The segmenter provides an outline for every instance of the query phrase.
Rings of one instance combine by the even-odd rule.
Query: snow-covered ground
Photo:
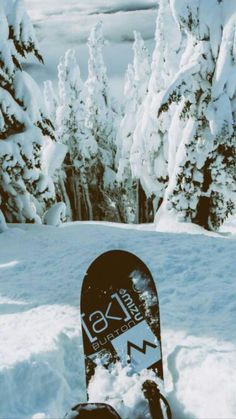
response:
[[[68,48],[74,48],[76,51],[83,79],[87,76],[87,72],[88,50],[86,45],[88,36],[90,31],[97,21],[103,21],[105,39],[109,40],[104,50],[104,56],[107,67],[112,89],[115,95],[121,99],[123,92],[123,78],[128,65],[132,60],[132,44],[134,39],[133,30],[140,31],[148,46],[151,52],[154,45],[154,40],[155,24],[157,12],[157,4],[156,0],[132,0],[132,2],[125,0],[112,0],[108,2],[105,0],[94,0],[90,2],[82,0],[25,0],[26,8],[35,26],[40,45],[41,50],[45,59],[45,65],[41,65],[34,63],[27,67],[30,72],[37,81],[42,83],[45,79],[51,79],[55,81],[56,77],[58,60]]]
[[[85,385],[79,310],[80,306],[80,291],[83,277],[90,263],[102,252],[112,249],[125,249],[135,253],[148,265],[154,276],[158,288],[160,304],[164,362],[165,387],[172,409],[174,419],[236,419],[235,389],[236,385],[236,328],[235,272],[236,236],[225,233],[209,236],[202,234],[171,234],[151,231],[152,225],[147,232],[142,226],[136,227],[95,223],[68,223],[59,228],[46,226],[28,225],[13,226],[0,235],[0,385],[0,419],[61,418],[75,403],[85,400]]]

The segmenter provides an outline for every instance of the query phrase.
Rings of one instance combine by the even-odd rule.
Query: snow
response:
[[[149,410],[142,390],[142,384],[147,380],[151,380],[157,383],[162,389],[161,381],[156,378],[153,371],[144,370],[139,374],[133,374],[131,377],[131,369],[128,367],[123,367],[118,363],[111,373],[99,364],[95,371],[95,374],[89,386],[89,402],[94,402],[98,399],[105,403],[109,400],[109,402],[115,409],[121,417],[122,419],[135,417],[134,411],[141,419],[150,418]]]
[[[164,392],[170,403],[174,419],[235,419],[236,357],[236,319],[235,284],[236,218],[229,219],[217,233],[207,232],[201,227],[185,222],[167,209],[168,203],[165,199],[153,225],[123,225],[103,222],[82,222],[61,224],[65,215],[64,203],[57,203],[44,214],[45,225],[7,225],[0,210],[0,419],[37,419],[62,418],[73,405],[86,400],[85,378],[80,317],[80,293],[83,278],[90,263],[101,253],[113,249],[123,249],[133,252],[143,260],[153,273],[158,289],[160,306],[165,384]],[[202,109],[209,122],[211,133],[215,135],[221,132],[225,124],[232,125],[235,106],[235,0],[220,1],[214,0],[192,0],[193,37],[184,45],[188,36],[189,0],[163,0],[162,18],[156,32],[157,46],[154,51],[149,93],[139,114],[140,142],[148,147],[151,156],[156,155],[155,159],[147,164],[142,174],[145,189],[160,193],[163,184],[157,187],[156,179],[168,170],[164,163],[167,152],[165,143],[168,129],[174,141],[169,148],[169,174],[173,173],[184,152],[179,133],[187,141],[196,130],[195,121],[190,118],[188,124],[177,123],[184,106],[183,100],[177,108],[173,119],[162,116],[160,125],[155,124],[158,109],[174,91],[188,80],[188,98],[192,101],[197,90],[195,76],[201,69],[201,76],[205,80],[207,72],[214,72],[212,94],[214,105]],[[69,49],[75,49],[83,80],[87,77],[88,49],[86,43],[91,28],[102,20],[105,38],[109,41],[104,46],[104,59],[113,90],[121,98],[124,71],[132,60],[133,31],[139,31],[150,52],[153,48],[157,4],[156,0],[102,0],[94,0],[89,3],[81,0],[25,0],[26,6],[35,25],[46,66],[32,62],[23,66],[39,83],[52,78],[45,87],[49,112],[55,112],[56,98],[53,94],[59,58]],[[145,378],[155,378],[145,370],[140,376],[130,376],[129,368],[123,369],[118,365],[111,375],[99,366],[90,388],[90,401],[106,401],[106,395],[124,419],[146,417],[141,385]],[[25,140],[36,137],[40,145],[36,128],[30,128],[31,120],[37,122],[44,108],[39,89],[24,71],[21,80],[17,80],[17,97],[24,102],[28,115],[18,106],[14,105],[14,114],[29,127],[27,133],[13,135],[10,141],[2,141],[1,154],[12,151],[13,143],[20,143],[26,156],[32,155],[32,145]],[[36,169],[24,168],[24,179],[38,180],[38,193],[45,191],[50,175],[56,174],[67,148],[46,138],[43,154],[45,175],[40,175]],[[26,43],[33,34],[31,25],[18,2],[17,14],[8,16],[8,20],[14,22],[17,37],[23,20],[27,25],[22,34]],[[3,41],[2,55],[11,74],[13,43],[6,48],[7,35],[5,14],[1,14],[0,37]],[[36,201],[16,194],[16,200],[23,209],[26,217],[41,222],[31,214],[36,213]],[[204,145],[200,140],[197,145],[198,157],[193,181],[202,182],[203,151]],[[194,192],[189,203],[183,196],[182,209],[197,207],[197,196]],[[10,94],[4,93],[3,108],[13,114],[13,106]],[[224,182],[223,162],[219,159],[218,191]],[[134,274],[134,284],[141,288],[143,280]],[[181,38],[177,23],[186,31],[186,39]],[[106,186],[113,172],[108,168],[105,173]],[[149,303],[153,296],[143,292],[143,299]],[[198,40],[210,37],[210,45]],[[199,59],[211,52],[211,60]],[[9,181],[7,171],[4,175],[4,182]],[[210,150],[212,137],[207,136]],[[153,135],[158,136],[158,142],[153,142]],[[199,14],[201,23],[195,26]],[[5,9],[10,2],[3,0]],[[24,165],[18,152],[17,159]],[[173,190],[173,180],[168,187]],[[144,67],[137,65],[138,71]]]
[[[235,102],[235,29],[236,9],[235,2],[211,0],[207,2],[203,0],[173,0],[169,2],[162,0],[160,4],[159,15],[160,19],[163,5],[169,4],[173,15],[181,31],[182,39],[180,46],[180,61],[162,94],[157,108],[158,122],[162,118],[162,114],[166,112],[166,120],[171,121],[171,130],[166,127],[165,141],[169,147],[168,160],[168,185],[164,193],[164,197],[156,218],[160,231],[160,217],[165,217],[165,211],[176,211],[179,221],[191,222],[204,218],[201,214],[201,209],[205,202],[209,203],[209,213],[205,212],[205,220],[200,223],[207,225],[209,229],[218,230],[228,214],[234,212],[235,190],[235,162],[234,122],[235,114],[234,110]],[[162,26],[164,34],[169,31],[169,26]],[[208,163],[210,176],[207,184],[206,179]],[[173,56],[171,63],[176,62],[173,51],[169,48]],[[228,150],[223,153],[224,158],[219,150]],[[160,143],[157,135],[155,143]],[[163,61],[163,50],[160,55]],[[174,218],[171,213],[168,218]],[[168,68],[164,71],[168,74]],[[165,226],[164,219],[162,223]]]
[[[216,85],[214,91],[215,98],[221,93],[225,86],[228,95],[231,99],[235,93],[235,76],[234,78],[235,70],[235,35],[236,23],[235,19],[236,7],[234,2],[230,1],[224,7],[224,12],[227,13],[227,6],[229,6],[229,15],[225,19],[225,25],[223,31],[222,42],[220,48],[217,66],[216,69],[215,79]]]
[[[8,227],[7,227],[6,223],[5,218],[1,210],[0,211],[0,233],[1,233],[7,230]]]
[[[43,219],[44,224],[54,226],[60,226],[66,219],[66,206],[64,202],[59,202],[55,204],[50,208],[50,209],[45,212]]]
[[[1,139],[6,141],[0,141],[1,171],[1,194],[3,202],[3,212],[7,221],[31,221],[40,222],[42,214],[49,200],[53,200],[55,196],[53,183],[49,176],[44,176],[41,167],[41,146],[43,142],[42,134],[46,132],[53,137],[50,127],[50,123],[45,116],[44,105],[40,89],[37,84],[27,73],[21,70],[21,60],[27,61],[28,53],[41,60],[35,41],[33,27],[25,10],[23,1],[19,0],[10,3],[2,0],[0,4],[3,28],[0,32],[1,38],[0,42],[3,47],[3,54],[1,54],[1,77],[0,100],[1,104],[0,121]]]
[[[145,262],[153,274],[158,288],[161,316],[162,338],[164,361],[165,391],[173,412],[173,419],[213,418],[234,419],[236,415],[235,388],[236,384],[236,372],[232,367],[236,361],[236,337],[235,268],[236,236],[229,231],[234,231],[235,220],[230,220],[220,234],[206,233],[202,228],[196,233],[183,222],[173,233],[155,232],[153,225],[125,226],[118,224],[86,222],[67,223],[58,228],[44,225],[12,225],[0,235],[0,328],[1,332],[0,349],[0,419],[61,418],[73,405],[86,400],[80,317],[80,293],[83,277],[89,265],[100,253],[113,249],[123,249],[133,252]],[[138,387],[137,377],[132,379],[136,382],[135,392],[130,388],[128,379],[123,371],[124,389],[129,388],[130,397],[127,403],[137,403],[141,396]],[[186,229],[185,233],[181,232],[181,225]]]
[[[44,169],[44,172],[52,176],[55,172],[56,170],[60,168],[65,157],[67,151],[67,147],[63,144],[53,141],[48,137],[44,137],[44,146],[42,152],[42,157]]]
[[[86,2],[82,0],[42,0],[25,0],[26,8],[36,28],[36,34],[39,40],[40,48],[44,57],[45,65],[39,65],[32,61],[32,64],[27,69],[39,83],[49,79],[55,81],[57,73],[56,68],[60,58],[69,48],[74,48],[79,59],[79,63],[81,70],[81,75],[84,80],[87,76],[87,72],[88,50],[86,44],[89,34],[93,26],[99,21],[103,21],[104,35],[109,42],[104,49],[105,61],[108,67],[108,75],[110,80],[113,93],[120,99],[122,98],[123,86],[123,76],[126,70],[128,64],[132,59],[132,43],[134,39],[133,30],[139,31],[147,42],[147,46],[151,49],[153,48],[153,38],[155,30],[156,10],[157,4],[156,0],[136,0],[131,2],[127,0],[113,0],[108,2],[104,0],[97,0],[90,2]]]

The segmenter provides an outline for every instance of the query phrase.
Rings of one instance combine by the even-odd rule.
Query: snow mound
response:
[[[232,368],[236,361],[236,346],[230,343],[219,340],[203,337],[188,336],[183,332],[177,332],[173,330],[166,330],[164,340],[168,347],[164,346],[163,351],[167,354],[166,362],[168,366],[166,377],[166,390],[168,394],[168,399],[174,411],[174,418],[176,419],[223,418],[235,419],[236,403],[234,394],[234,390],[236,385],[236,373]]]
[[[50,209],[45,212],[43,219],[44,224],[45,224],[53,226],[60,226],[65,219],[66,217],[66,206],[64,202],[60,202],[58,203],[53,205]]]
[[[150,418],[150,415],[147,402],[145,399],[142,389],[142,385],[147,379],[156,382],[163,395],[163,386],[160,380],[157,379],[153,371],[144,370],[139,374],[132,375],[131,372],[130,367],[123,367],[118,362],[111,371],[109,371],[101,365],[96,366],[95,374],[89,386],[89,402],[95,402],[99,400],[104,403],[109,402],[120,415],[123,419],[127,419]]]
[[[7,226],[6,223],[5,218],[1,210],[0,211],[0,233],[2,233],[7,230]]]

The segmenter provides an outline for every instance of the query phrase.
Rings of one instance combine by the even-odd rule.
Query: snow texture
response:
[[[171,121],[169,115],[157,119],[158,108],[162,95],[176,71],[178,64],[181,41],[180,32],[171,13],[169,2],[166,0],[160,2],[156,24],[156,32],[155,36],[156,44],[152,57],[151,72],[148,82],[147,93],[138,109],[137,122],[134,132],[130,158],[133,176],[139,178],[145,192],[148,197],[154,195],[158,202],[162,198],[167,180],[167,166],[168,146],[167,133]]]
[[[197,235],[182,233],[180,229],[178,234],[156,233],[151,226],[133,228],[117,224],[95,223],[68,223],[59,228],[51,226],[25,225],[12,226],[0,235],[0,328],[1,332],[0,349],[0,419],[62,418],[73,405],[86,400],[84,370],[79,305],[82,280],[90,263],[101,253],[113,249],[121,249],[133,252],[145,262],[153,274],[158,290],[160,306],[165,382],[165,391],[171,406],[174,419],[208,418],[213,419],[234,419],[236,415],[235,393],[236,379],[235,366],[236,358],[236,345],[235,262],[236,242],[234,236],[229,233],[231,227],[226,225],[222,234],[205,233],[200,227]],[[130,404],[140,401],[139,392],[135,393],[130,389],[127,378],[123,372],[124,386],[130,394]],[[195,232],[188,226],[189,233]]]
[[[50,225],[53,226],[60,226],[66,219],[66,206],[64,202],[61,202],[54,204],[50,209],[45,212],[43,219],[44,224]]]
[[[133,63],[129,65],[126,74],[126,80],[124,89],[125,103],[125,107],[124,116],[121,122],[117,135],[118,151],[117,160],[119,161],[118,174],[118,180],[122,181],[125,183],[133,177],[137,177],[139,170],[136,169],[135,164],[132,166],[131,153],[133,142],[134,131],[139,120],[139,108],[147,94],[148,83],[150,76],[150,71],[149,54],[140,33],[134,32],[135,41],[133,45],[134,56]]]
[[[149,409],[142,390],[142,384],[147,380],[151,380],[157,383],[163,395],[163,386],[161,380],[158,380],[153,371],[144,370],[139,374],[131,374],[131,371],[129,367],[123,367],[118,362],[115,367],[110,372],[101,365],[96,366],[95,374],[89,385],[89,403],[98,400],[105,403],[108,402],[118,412],[122,419],[138,418],[147,419],[151,419]]]
[[[103,20],[104,36],[110,42],[105,47],[105,60],[108,67],[108,74],[111,81],[112,93],[122,101],[123,83],[123,76],[128,65],[132,58],[132,44],[134,39],[133,30],[139,31],[147,42],[149,48],[153,48],[153,34],[155,30],[156,10],[157,4],[156,0],[112,0],[108,2],[105,0],[94,0],[90,3],[83,0],[26,0],[25,3],[30,16],[36,26],[36,32],[40,42],[40,46],[45,59],[45,66],[40,66],[32,62],[28,69],[38,81],[42,82],[48,79],[55,81],[57,74],[56,67],[61,56],[70,48],[74,48],[79,59],[79,63],[83,80],[87,78],[87,72],[88,50],[86,45],[89,34],[92,28],[98,21]]]
[[[1,233],[7,230],[7,228],[8,228],[6,223],[5,218],[1,210],[0,211],[0,233]]]
[[[207,2],[203,0],[195,0],[190,2],[186,0],[172,0],[170,3],[172,15],[176,21],[184,39],[181,50],[181,58],[174,74],[163,92],[157,112],[159,118],[166,113],[171,121],[170,129],[167,133],[166,140],[169,147],[168,172],[169,182],[165,194],[162,206],[156,217],[157,226],[164,222],[161,220],[167,211],[175,213],[178,220],[193,222],[213,230],[218,229],[228,216],[234,212],[236,199],[235,178],[236,169],[235,162],[236,151],[235,136],[235,106],[236,88],[235,65],[235,49],[234,42],[235,36],[236,6],[235,2],[211,0]],[[162,0],[160,4],[164,5],[166,1]]]
[[[88,77],[85,84],[80,78],[80,69],[74,49],[69,49],[60,60],[58,67],[58,99],[54,91],[52,81],[47,81],[44,85],[44,93],[48,111],[53,119],[59,143],[67,146],[67,153],[59,175],[62,192],[62,199],[67,203],[67,220],[91,220],[96,219],[113,220],[117,219],[117,211],[112,194],[119,196],[114,184],[116,180],[115,163],[116,144],[115,140],[120,110],[115,99],[111,95],[108,81],[107,72],[103,57],[103,49],[105,42],[102,29],[102,23],[98,22],[92,29],[88,41],[89,56],[88,65]]]
[[[27,61],[29,54],[42,61],[32,25],[24,7],[22,0],[8,2],[1,0],[0,5],[1,24],[0,37],[1,46],[0,95],[0,192],[1,207],[5,217],[10,222],[36,222],[40,223],[43,212],[54,201],[54,187],[51,177],[45,174],[42,168],[42,150],[44,143],[43,135],[47,134],[53,137],[51,124],[48,119],[40,89],[36,83],[27,72],[23,71],[21,65],[22,61]]]

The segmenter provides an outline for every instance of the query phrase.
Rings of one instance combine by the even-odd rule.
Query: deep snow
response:
[[[236,374],[234,366],[236,362],[236,340],[235,259],[236,245],[235,236],[224,233],[220,235],[158,233],[150,230],[146,232],[141,226],[135,227],[97,223],[66,223],[60,228],[46,226],[28,225],[15,226],[0,235],[0,328],[1,332],[0,349],[0,419],[61,418],[75,403],[85,400],[84,370],[79,312],[81,283],[87,268],[94,258],[104,251],[112,249],[124,249],[135,253],[145,262],[153,273],[159,291],[164,361],[165,387],[172,409],[174,419],[227,419],[236,417],[236,402],[235,398]]]

